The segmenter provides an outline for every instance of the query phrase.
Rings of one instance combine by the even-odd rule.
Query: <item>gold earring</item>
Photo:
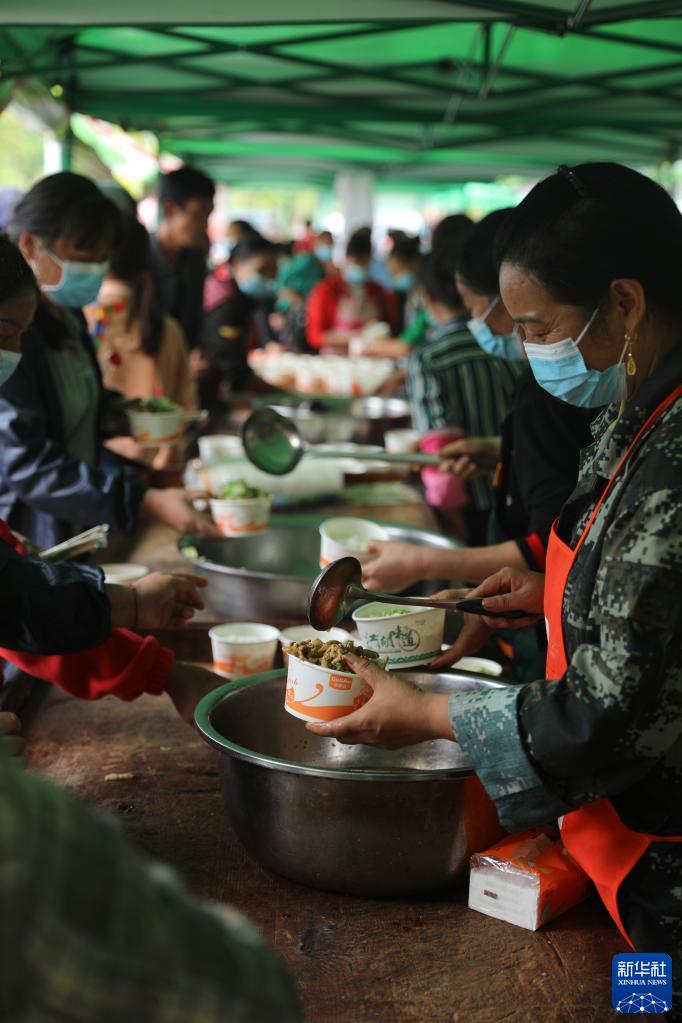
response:
[[[636,338],[636,334],[634,337],[626,332],[624,338],[625,342],[629,345],[626,360],[626,375],[633,378],[637,372],[637,366],[632,351],[632,343]]]

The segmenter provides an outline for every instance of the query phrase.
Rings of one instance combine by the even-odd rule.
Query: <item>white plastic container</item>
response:
[[[436,608],[412,609],[404,606],[372,602],[356,610],[351,616],[359,631],[361,645],[378,653],[382,658],[387,657],[387,668],[406,668],[429,663],[440,654],[445,622],[445,610]]]
[[[384,436],[384,441],[385,447],[388,452],[401,453],[418,450],[420,435],[418,431],[408,428],[403,429],[396,429],[387,431]]]
[[[258,497],[232,500],[215,498],[210,499],[210,508],[213,519],[223,536],[230,537],[249,535],[265,531],[268,528],[272,501],[271,494]]]
[[[180,408],[178,411],[166,412],[144,412],[128,411],[128,415],[132,436],[136,443],[145,446],[153,447],[165,444],[174,444],[182,438],[185,415]]]
[[[336,626],[326,631],[319,631],[308,625],[300,625],[281,630],[280,635],[284,665],[288,665],[288,657],[287,648],[290,644],[318,638],[323,641],[337,641],[343,643],[351,640],[350,633]]]
[[[279,638],[279,630],[272,626],[256,623],[237,622],[218,625],[208,630],[212,646],[214,671],[229,679],[237,678],[256,674],[270,670],[274,664]]]
[[[226,457],[239,456],[243,456],[243,445],[240,437],[227,435],[206,435],[198,438],[198,443],[200,458],[203,463],[209,463],[218,459]]]
[[[144,565],[133,563],[108,563],[99,565],[105,576],[105,583],[124,585],[135,582],[149,574],[149,569]]]
[[[346,556],[352,556],[362,563],[369,561],[373,556],[367,549],[369,543],[375,541],[387,541],[389,537],[387,532],[380,526],[368,520],[350,517],[338,517],[326,520],[320,526],[321,545],[320,556],[320,567],[324,568],[332,562]]]
[[[328,722],[347,715],[364,705],[372,695],[372,689],[360,676],[349,672],[341,672],[311,664],[290,654],[288,662],[288,670],[284,709],[294,716],[306,721],[319,722]]]

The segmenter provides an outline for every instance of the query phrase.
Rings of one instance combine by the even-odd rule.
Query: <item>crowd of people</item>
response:
[[[198,576],[154,574],[129,587],[109,586],[95,566],[41,561],[38,552],[97,522],[130,534],[144,518],[205,537],[218,533],[184,488],[157,485],[174,451],[140,449],[129,435],[126,412],[131,399],[165,396],[190,412],[205,406],[216,423],[235,404],[272,389],[250,368],[250,352],[273,345],[294,351],[395,359],[416,433],[442,456],[441,470],[424,470],[424,488],[444,528],[463,542],[449,551],[393,542],[372,544],[362,579],[368,587],[397,593],[424,579],[457,579],[502,617],[466,616],[459,637],[434,666],[447,666],[494,640],[508,658],[518,684],[471,695],[429,695],[365,661],[348,660],[375,692],[366,705],[344,719],[308,728],[341,741],[396,746],[438,737],[461,743],[510,831],[561,818],[563,843],[594,881],[607,908],[632,948],[669,952],[680,967],[682,904],[679,883],[682,830],[682,613],[680,609],[682,444],[682,216],[670,197],[647,177],[612,163],[558,169],[515,208],[497,210],[476,223],[457,213],[437,224],[428,246],[396,229],[384,259],[378,259],[369,227],[352,231],[337,263],[338,239],[311,227],[297,244],[274,243],[243,219],[228,224],[229,259],[209,265],[207,228],[214,201],[214,182],[186,166],[160,177],[158,230],[150,237],[127,200],[117,205],[83,176],[65,172],[42,179],[16,202],[0,244],[0,566],[4,583],[0,657],[82,699],[167,693],[188,722],[198,699],[221,681],[210,672],[176,660],[171,651],[135,630],[182,625],[202,603]],[[13,913],[0,915],[0,931],[13,962],[12,980],[0,992],[15,1019],[33,997],[56,1016],[69,992],[55,978],[67,952],[53,954],[68,934],[69,976],[85,1007],[79,1019],[198,1019],[297,1020],[297,997],[284,969],[243,919],[203,907],[141,859],[111,826],[14,765],[22,750],[19,721],[0,710],[0,817],[7,840],[0,851],[0,888]],[[90,913],[73,912],[67,894],[78,886],[93,893]],[[27,955],[35,928],[49,934],[50,956]],[[123,980],[112,1003],[105,976],[112,968]],[[76,877],[69,864],[88,864]]]

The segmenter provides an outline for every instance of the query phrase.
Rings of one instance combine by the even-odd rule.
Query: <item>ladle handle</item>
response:
[[[470,613],[492,618],[524,618],[528,617],[527,613],[521,610],[498,612],[489,611],[483,607],[482,598],[461,598],[457,600],[440,600],[429,598],[391,595],[377,591],[368,591],[363,587],[352,584],[348,588],[347,592],[350,597],[357,599],[374,600],[385,603],[432,608],[436,608],[463,613]]]
[[[351,453],[347,450],[329,448],[325,445],[323,449],[319,450],[314,446],[307,446],[305,455],[317,458],[353,458],[362,461],[376,461],[399,464],[410,464],[424,466],[437,466],[443,462],[443,458],[435,454],[429,454],[418,452],[402,452],[368,451],[359,450]]]

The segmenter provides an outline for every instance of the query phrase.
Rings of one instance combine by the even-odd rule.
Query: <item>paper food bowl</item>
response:
[[[401,453],[410,452],[418,449],[420,438],[419,432],[412,429],[406,428],[389,430],[384,434],[384,443],[385,447],[388,452]]]
[[[387,658],[387,668],[406,668],[429,663],[440,654],[445,622],[445,610],[436,608],[412,609],[404,606],[375,602],[371,602],[356,610],[351,617],[359,630],[361,646],[377,652],[382,658]]]
[[[366,549],[369,543],[375,541],[387,541],[389,537],[387,532],[380,526],[370,521],[352,517],[337,517],[324,521],[320,526],[321,545],[320,556],[320,567],[324,568],[331,563],[343,557],[352,556],[362,563],[369,561],[374,556]]]
[[[182,438],[185,415],[183,410],[179,409],[178,411],[164,412],[145,412],[129,411],[128,415],[133,439],[140,445],[155,446],[174,443]]]
[[[108,563],[98,565],[104,573],[106,583],[124,585],[134,582],[144,577],[149,574],[149,569],[144,565],[132,563]]]
[[[272,501],[271,494],[258,497],[232,500],[215,498],[210,499],[210,508],[213,520],[223,535],[227,537],[240,536],[262,532],[268,528]]]
[[[280,641],[282,648],[284,666],[288,666],[288,658],[287,647],[292,643],[301,642],[318,638],[323,641],[337,641],[343,643],[351,640],[350,633],[338,627],[334,627],[326,631],[320,631],[307,624],[288,628],[280,631]]]
[[[279,630],[272,626],[257,623],[233,622],[215,626],[208,631],[212,649],[214,670],[219,674],[231,679],[267,672],[273,667],[279,640]]]
[[[240,438],[236,436],[224,435],[206,435],[198,438],[198,443],[200,459],[202,463],[209,463],[222,458],[240,456],[243,454],[243,446]]]
[[[372,689],[359,675],[313,665],[289,654],[287,681],[285,695],[285,709],[288,713],[305,721],[320,722],[328,722],[347,715],[364,705],[372,696]]]

